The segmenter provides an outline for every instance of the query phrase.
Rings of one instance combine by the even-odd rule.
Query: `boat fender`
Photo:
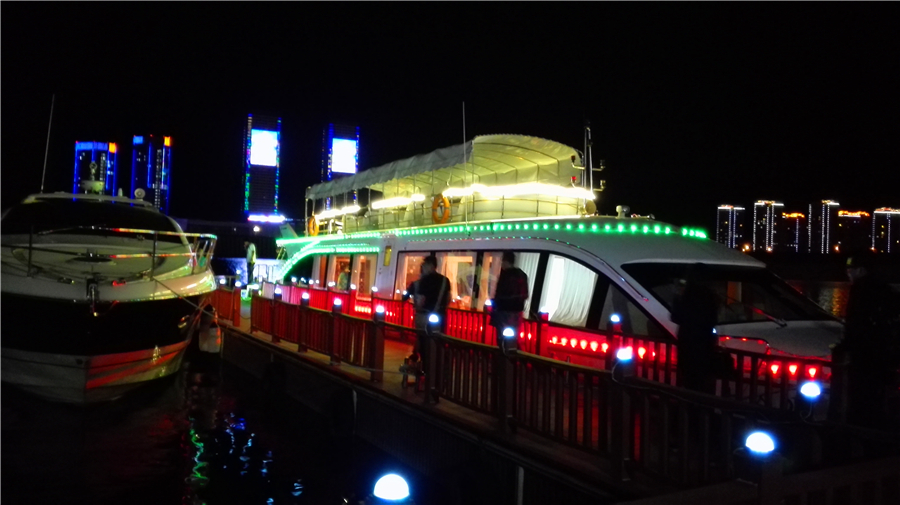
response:
[[[317,236],[320,230],[318,221],[315,216],[311,216],[308,220],[307,225],[308,236]]]
[[[441,193],[437,195],[433,198],[432,209],[432,219],[434,224],[444,224],[449,221],[451,214],[451,206],[448,198]],[[438,211],[442,208],[442,212]]]

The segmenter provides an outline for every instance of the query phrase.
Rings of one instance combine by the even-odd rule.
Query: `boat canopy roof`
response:
[[[438,194],[451,187],[460,188],[482,183],[488,186],[536,182],[570,186],[572,177],[580,175],[583,169],[581,154],[572,147],[553,141],[531,136],[508,134],[477,136],[472,141],[404,159],[366,170],[352,176],[344,177],[309,187],[306,193],[306,199],[319,199],[331,197],[366,188],[382,192],[385,197],[401,196],[416,193],[428,195]]]

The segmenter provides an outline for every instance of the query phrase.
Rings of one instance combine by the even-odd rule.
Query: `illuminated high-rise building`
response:
[[[883,253],[895,253],[900,252],[900,210],[885,207],[874,210],[873,214],[872,223],[872,250]],[[898,229],[892,227],[896,225]]]
[[[782,211],[781,216],[781,223],[778,224],[780,234],[774,249],[779,251],[806,252],[807,248],[806,242],[808,235],[806,228],[807,224],[806,216],[802,213],[796,212],[787,213]]]
[[[170,136],[137,135],[133,137],[130,197],[137,198],[136,193],[139,189],[144,192],[143,200],[150,202],[162,212],[168,215],[172,164],[171,153],[172,141]]]
[[[116,195],[116,163],[117,147],[116,143],[96,142],[81,142],[75,141],[75,159],[73,185],[72,193],[91,193],[111,195]]]
[[[730,248],[739,248],[744,232],[743,228],[744,224],[744,208],[730,205],[719,205],[717,215],[717,222],[716,241],[726,245]]]
[[[869,248],[871,244],[872,221],[870,212],[860,211],[855,211],[839,210],[837,214],[835,231],[839,249],[838,252],[846,253]]]
[[[331,123],[323,130],[322,159],[322,171],[321,178],[322,182],[329,181],[337,177],[357,174],[359,166],[359,142],[360,136],[358,127]],[[357,197],[355,192],[347,196],[349,200],[356,201]],[[326,200],[326,209],[331,208],[332,202],[330,198]],[[341,205],[346,202],[339,202],[335,205]]]
[[[249,220],[272,221],[282,220],[278,211],[279,199],[280,153],[281,135],[281,118],[249,114],[247,120],[244,145],[245,149],[244,204],[243,211]]]
[[[763,251],[772,252],[775,248],[778,222],[783,204],[769,200],[759,200],[754,205],[754,223],[752,247],[754,251]]]
[[[808,251],[812,253],[828,254],[838,251],[838,239],[835,232],[837,215],[839,204],[831,200],[823,200],[818,204],[810,204],[808,216]]]

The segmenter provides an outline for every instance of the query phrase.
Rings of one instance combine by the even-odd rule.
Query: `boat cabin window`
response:
[[[323,289],[327,287],[327,269],[329,256],[324,255],[316,255],[314,258],[309,286]]]
[[[584,326],[587,320],[591,302],[598,276],[595,272],[583,265],[571,259],[551,254],[548,260],[541,298],[541,306],[540,311],[548,314],[550,321],[571,326]],[[534,274],[529,274],[529,283],[532,288]],[[517,256],[524,257],[529,253],[524,253]]]
[[[363,254],[354,256],[352,276],[351,283],[357,286],[357,291],[359,297],[366,298],[371,297],[371,289],[375,282],[377,254]]]
[[[769,271],[763,268],[728,265],[706,265],[708,283],[715,293],[718,300],[718,324],[724,324],[765,321],[775,318],[787,321],[794,320],[829,320],[834,319],[816,304],[799,293]],[[681,291],[684,280],[688,275],[691,264],[679,263],[635,263],[623,265],[623,269],[656,297],[670,311],[675,299]]]
[[[438,266],[438,272],[447,277],[450,284],[451,307],[459,309],[469,310],[472,308],[475,282],[475,273],[476,253],[472,251],[450,252],[437,254]]]
[[[419,279],[421,275],[421,266],[424,259],[429,253],[401,253],[397,263],[398,267],[397,276],[395,284],[395,288],[396,298],[399,298],[402,293],[407,290],[409,285]]]
[[[498,252],[484,252],[481,267],[477,271],[477,282],[479,289],[479,294],[476,304],[474,308],[483,312],[485,300],[494,297],[497,281],[501,268],[502,253]]]
[[[656,321],[649,318],[634,302],[631,298],[624,294],[618,286],[611,282],[606,282],[606,291],[603,300],[603,307],[599,321],[599,329],[605,329],[611,325],[618,325],[617,330],[626,335],[645,336],[657,338],[663,338],[671,335]]]
[[[327,286],[337,290],[346,291],[350,289],[351,279],[351,264],[349,255],[336,255],[330,257],[328,275],[329,282]]]

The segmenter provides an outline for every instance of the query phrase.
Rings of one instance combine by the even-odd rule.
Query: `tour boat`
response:
[[[297,271],[311,288],[334,289],[340,273],[349,265],[357,296],[399,297],[417,276],[424,256],[436,254],[439,271],[451,280],[452,309],[484,312],[494,290],[504,250],[517,253],[517,266],[527,273],[530,293],[525,309],[527,318],[548,320],[561,330],[544,336],[544,354],[588,364],[607,349],[593,337],[608,328],[657,341],[675,340],[678,330],[669,313],[692,264],[704,263],[719,302],[716,330],[723,347],[768,355],[796,374],[823,372],[817,363],[830,361],[831,346],[841,339],[842,323],[768,270],[762,262],[707,238],[705,231],[678,226],[631,213],[627,207],[619,206],[615,216],[596,215],[597,185],[590,183],[594,170],[576,149],[550,140],[520,135],[479,136],[467,143],[399,161],[311,187],[306,191],[307,207],[318,211],[306,216],[306,230],[302,237],[286,233],[276,242],[288,252],[281,276]],[[326,211],[324,201],[333,203]]]
[[[33,195],[3,213],[2,221],[2,350],[2,380],[46,399],[71,403],[90,403],[112,400],[147,381],[173,375],[179,368],[207,297],[216,287],[210,264],[216,236],[184,233],[177,223],[142,200],[90,194],[51,193]]]

